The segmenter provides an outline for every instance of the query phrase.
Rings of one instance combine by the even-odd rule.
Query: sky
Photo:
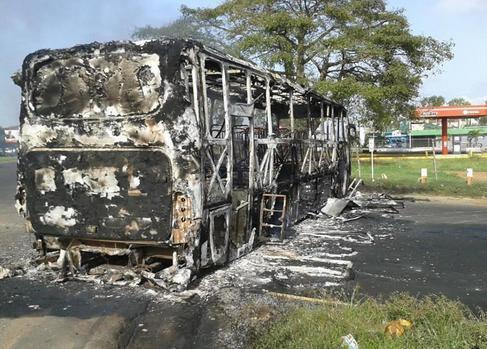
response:
[[[20,97],[20,88],[13,84],[10,76],[21,67],[22,61],[27,54],[42,48],[62,48],[95,41],[125,40],[130,39],[135,28],[147,25],[156,26],[166,24],[178,17],[180,6],[184,4],[190,7],[212,6],[218,4],[219,0],[83,0],[79,1],[59,0],[0,0],[0,126],[12,126],[18,124]],[[422,96],[442,95],[446,98],[463,97],[475,103],[482,103],[487,100],[487,71],[485,63],[487,56],[487,0],[388,0],[389,8],[394,9],[404,8],[414,34],[428,35],[441,40],[451,40],[455,43],[453,60],[443,65],[437,73],[425,79],[421,91]]]

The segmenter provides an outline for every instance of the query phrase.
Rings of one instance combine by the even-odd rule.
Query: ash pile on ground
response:
[[[161,306],[189,308],[193,314],[197,307],[200,316],[211,320],[206,329],[199,325],[197,333],[191,332],[195,342],[205,347],[204,343],[226,347],[241,348],[269,320],[274,319],[287,310],[292,303],[283,302],[279,295],[316,297],[324,290],[338,290],[353,278],[353,259],[359,246],[365,248],[380,239],[393,239],[398,226],[394,221],[394,216],[403,203],[383,194],[366,194],[356,193],[343,213],[337,217],[330,217],[320,213],[310,213],[308,218],[290,229],[285,240],[271,239],[254,250],[224,267],[208,271],[191,282],[188,288],[180,292],[171,292],[148,282],[141,286],[144,275],[124,268],[104,265],[97,267],[97,273],[91,273],[89,277],[76,277],[77,280],[95,281],[95,288],[106,294],[131,294],[135,297],[148,300],[147,316],[157,317]],[[17,277],[50,283],[59,283],[58,270],[45,264],[36,264],[31,262],[6,265],[0,271],[0,277]],[[208,336],[208,329],[212,329],[212,335]],[[69,282],[58,286],[66,287]]]

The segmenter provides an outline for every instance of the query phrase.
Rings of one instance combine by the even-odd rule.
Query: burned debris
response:
[[[258,237],[269,235],[302,219],[312,207],[315,211],[330,197],[347,195],[350,172],[349,126],[345,108],[321,95],[247,62],[224,54],[193,41],[169,40],[97,43],[59,50],[40,50],[26,57],[21,74],[15,81],[22,87],[21,134],[18,168],[17,210],[26,217],[28,231],[36,236],[36,246],[49,265],[54,257],[62,275],[85,277],[102,273],[112,275],[112,281],[144,279],[168,289],[183,289],[201,268],[223,264],[249,251]]]

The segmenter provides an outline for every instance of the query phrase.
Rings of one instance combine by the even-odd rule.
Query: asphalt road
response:
[[[356,248],[359,252],[354,261],[355,280],[354,285],[358,284],[363,292],[372,295],[387,295],[397,291],[406,291],[414,295],[441,294],[453,299],[457,299],[474,309],[479,307],[487,311],[487,204],[470,203],[457,200],[407,203],[405,209],[401,211],[392,240],[378,240],[373,248]]]
[[[167,302],[153,297],[145,289],[91,284],[73,281],[59,284],[44,281],[34,275],[0,280],[0,348],[194,348],[239,347],[243,344],[232,342],[245,323],[235,309],[238,304],[240,311],[256,304],[263,304],[262,309],[267,307],[265,296],[248,289],[235,287],[222,290],[204,302],[196,297],[184,302]],[[396,219],[383,221],[371,219],[361,220],[355,223],[379,237],[382,229],[393,235],[383,239],[376,238],[374,245],[358,245],[354,247],[359,253],[353,257],[355,279],[347,283],[346,287],[352,288],[359,284],[362,292],[371,295],[387,295],[395,291],[407,291],[413,295],[437,294],[442,293],[452,298],[457,298],[472,307],[487,309],[487,277],[485,265],[487,246],[487,206],[459,203],[410,202]],[[31,238],[24,231],[22,219],[17,216],[13,207],[13,198],[15,190],[15,164],[0,164],[0,265],[13,260],[32,257]],[[271,316],[261,310],[254,318]],[[288,286],[286,292],[293,293],[294,289]],[[226,335],[231,339],[222,343]]]
[[[216,346],[218,330],[229,326],[219,314],[219,305],[216,299],[201,306],[197,300],[176,304],[172,302],[162,303],[156,300],[149,291],[105,285],[101,286],[75,281],[59,284],[46,282],[33,276],[0,280],[0,349],[9,348],[182,348],[211,348]],[[23,219],[18,216],[14,208],[14,200],[16,181],[16,163],[0,164],[0,266],[7,262],[32,256],[32,237],[25,233]]]

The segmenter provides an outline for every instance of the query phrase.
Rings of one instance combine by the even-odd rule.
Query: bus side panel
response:
[[[162,152],[138,150],[107,150],[103,151],[91,150],[52,150],[34,151],[27,154],[28,168],[25,174],[27,209],[34,231],[40,235],[126,241],[165,241],[169,239],[171,230],[171,167],[168,159]]]

